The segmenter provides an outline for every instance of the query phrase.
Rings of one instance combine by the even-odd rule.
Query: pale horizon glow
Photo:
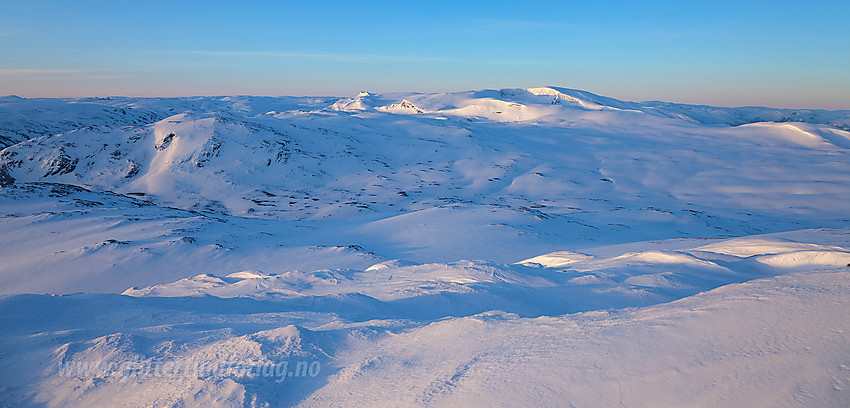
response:
[[[850,10],[847,1],[825,1],[808,4],[784,1],[712,2],[697,4],[669,1],[580,4],[569,2],[535,2],[518,8],[514,2],[488,2],[486,8],[472,2],[457,2],[447,6],[385,2],[354,3],[330,1],[319,6],[281,2],[260,1],[243,4],[212,2],[0,1],[0,95],[35,97],[259,95],[278,96],[350,96],[363,89],[372,92],[438,92],[559,85],[631,101],[657,100],[723,106],[766,106],[784,108],[850,109],[850,30],[843,20]]]

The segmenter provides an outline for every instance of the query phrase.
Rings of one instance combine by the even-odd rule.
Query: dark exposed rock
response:
[[[47,167],[47,171],[44,177],[67,174],[74,171],[79,161],[79,158],[72,158],[65,153],[61,148],[57,156],[48,162]]]
[[[155,148],[160,151],[161,151],[167,148],[171,143],[176,136],[175,133],[169,133],[168,135],[164,137],[161,143],[155,144]]]
[[[11,185],[15,183],[15,179],[10,175],[8,173],[7,169],[4,167],[0,167],[0,186],[6,186]]]

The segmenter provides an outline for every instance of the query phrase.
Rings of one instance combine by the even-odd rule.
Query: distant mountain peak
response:
[[[5,96],[0,96],[0,102],[13,102],[22,101],[27,99],[16,95],[7,95]]]
[[[412,113],[421,114],[426,112],[421,109],[406,99],[403,99],[401,102],[388,105],[384,107],[378,109],[382,110],[395,113]]]
[[[606,106],[595,102],[566,93],[566,92],[575,93],[581,93],[581,91],[562,89],[558,89],[551,87],[532,87],[525,90],[536,96],[549,97],[554,97],[552,104],[559,104],[564,101],[589,109],[598,110],[598,109],[613,108],[612,106]]]

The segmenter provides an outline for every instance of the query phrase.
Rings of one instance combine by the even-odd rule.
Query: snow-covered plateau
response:
[[[234,97],[35,99],[0,97],[0,406],[69,407],[159,406],[166,407],[394,406],[757,407],[848,407],[850,396],[850,111],[710,107],[660,102],[627,102],[572,89],[544,87],[443,93],[361,94],[353,97]]]

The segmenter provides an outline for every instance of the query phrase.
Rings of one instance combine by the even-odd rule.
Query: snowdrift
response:
[[[352,97],[250,97],[31,99],[0,97],[0,405],[21,406],[608,406],[849,406],[850,234],[847,211],[850,200],[850,111],[707,107],[661,102],[629,102],[568,88],[540,87],[431,94],[362,92]]]

